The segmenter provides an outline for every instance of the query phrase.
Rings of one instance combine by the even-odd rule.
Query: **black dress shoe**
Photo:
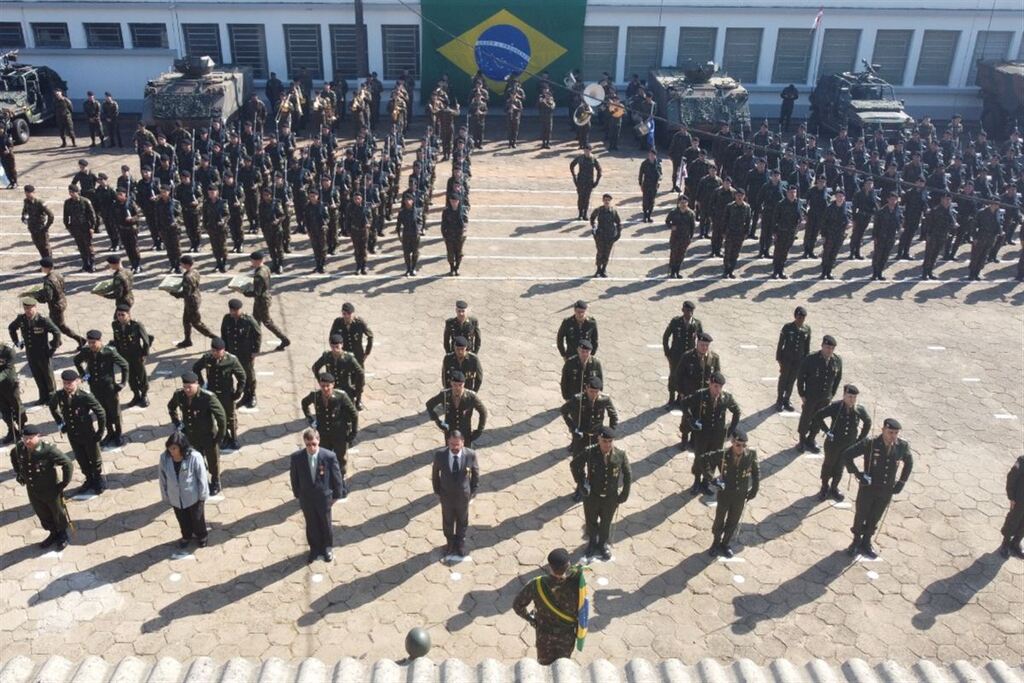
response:
[[[276,350],[278,351],[282,351],[287,348],[291,343],[289,338],[284,338],[279,344]]]
[[[828,493],[831,498],[837,502],[842,502],[845,500],[845,496],[834,486],[829,489]]]
[[[39,547],[44,549],[48,548],[52,545],[57,541],[57,535],[55,532],[51,532],[39,545]],[[1007,548],[1007,553],[1004,557],[1009,557],[1008,544],[1004,544]]]
[[[794,406],[788,401],[784,404],[785,411],[790,412],[794,412],[795,410]]]
[[[717,543],[715,543],[708,549],[708,555],[711,557],[717,557],[719,553],[719,547]]]
[[[848,547],[845,552],[851,557],[856,555],[859,551],[861,543],[859,538],[855,537],[852,543]]]
[[[194,344],[189,340],[182,340],[176,344],[176,348],[187,348],[192,346]]]
[[[998,550],[999,553],[1002,558],[1007,559],[1011,556],[1010,542],[1008,540],[1004,540],[1000,546]],[[43,547],[47,547],[47,541],[45,541],[40,545]]]
[[[819,501],[824,501],[828,498],[829,494],[829,488],[827,484],[823,484],[818,494]]]
[[[582,501],[583,497],[583,492],[578,489],[572,494],[571,498],[573,503],[578,503]]]
[[[726,558],[730,558],[734,557],[735,553],[729,545],[722,545],[720,551],[722,556]]]
[[[212,483],[209,487],[209,493],[210,497],[218,495],[221,491],[220,483]]]
[[[600,557],[601,560],[606,562],[612,560],[612,554],[610,549],[607,544],[601,548]]]
[[[333,562],[334,556],[332,550],[328,549],[323,553],[323,557],[324,561],[328,563]]]
[[[317,560],[318,554],[314,551],[310,551],[307,557],[306,563],[308,564],[312,564],[313,563],[316,558]]]
[[[147,395],[142,395],[140,398],[138,405],[142,407],[148,407],[150,406],[150,402]]]
[[[182,538],[176,544],[179,549],[185,549],[189,544],[191,539],[187,538]]]
[[[815,443],[817,442],[813,439],[805,441],[805,447],[807,451],[813,454],[817,454],[820,453],[820,447]]]
[[[54,550],[57,552],[63,551],[69,544],[69,539],[65,531],[56,538]]]
[[[700,490],[703,495],[709,496],[714,495],[714,493],[711,488],[709,482],[705,482],[700,485]]]
[[[1015,557],[1020,559],[1024,559],[1024,551],[1022,551],[1019,540],[1011,541],[1010,546],[1010,553]]]
[[[872,546],[870,541],[864,541],[861,545],[859,549],[861,554],[869,559],[873,560],[878,558],[877,554],[874,550]]]

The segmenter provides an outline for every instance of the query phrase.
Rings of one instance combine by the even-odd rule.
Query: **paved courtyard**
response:
[[[355,277],[349,247],[328,264],[328,276],[310,276],[310,253],[303,237],[285,275],[274,278],[274,317],[295,343],[278,354],[271,334],[258,361],[259,409],[240,415],[242,450],[224,458],[224,498],[207,505],[211,547],[177,557],[175,517],[159,499],[155,465],[170,426],[165,406],[179,375],[204,348],[179,350],[181,303],[155,288],[164,272],[162,255],[144,252],[147,272],[137,278],[136,315],[155,336],[150,408],[125,411],[126,447],[104,455],[110,490],[100,497],[68,504],[77,530],[63,554],[44,553],[35,545],[44,537],[4,454],[0,474],[0,653],[11,655],[229,657],[400,658],[408,628],[429,628],[436,657],[515,659],[533,653],[531,631],[510,609],[512,598],[555,546],[582,549],[582,509],[568,500],[567,431],[558,414],[560,363],[554,342],[559,322],[582,297],[598,321],[606,387],[620,411],[622,443],[633,465],[634,487],[614,526],[614,561],[593,564],[594,616],[582,663],[596,658],[771,659],[1002,659],[1018,664],[1024,656],[1024,563],[998,557],[1006,472],[1022,448],[1023,286],[1015,282],[1016,246],[977,283],[962,282],[966,260],[940,265],[938,282],[919,282],[920,262],[894,265],[888,283],[870,283],[870,262],[841,263],[834,282],[819,282],[817,262],[792,263],[795,280],[775,283],[749,243],[735,281],[719,281],[721,263],[707,260],[708,241],[695,243],[681,280],[666,280],[668,248],[663,219],[673,196],[663,191],[654,225],[639,223],[636,151],[600,157],[606,176],[598,190],[612,192],[628,225],[613,254],[608,280],[593,280],[593,243],[576,213],[567,167],[574,147],[565,141],[541,153],[531,141],[510,152],[491,143],[473,158],[470,235],[460,279],[448,278],[436,217],[424,243],[420,277],[404,278],[400,248],[391,233],[367,276]],[[776,334],[798,303],[807,306],[815,338],[834,334],[846,373],[878,425],[887,415],[899,418],[916,457],[913,477],[882,523],[879,562],[853,562],[845,555],[853,509],[817,501],[819,459],[795,451],[797,415],[774,413]],[[737,537],[738,559],[727,563],[706,557],[713,511],[708,500],[688,496],[690,455],[678,452],[678,416],[664,411],[666,366],[660,334],[684,299],[692,299],[718,353],[762,464],[761,494],[748,506]],[[300,446],[300,398],[315,387],[309,367],[326,345],[327,330],[344,301],[352,301],[376,333],[359,439],[349,463],[353,493],[335,508],[337,558],[308,566],[301,515],[288,487],[287,455]],[[480,441],[481,489],[470,510],[469,561],[450,567],[441,563],[440,511],[429,481],[430,458],[443,441],[424,413],[424,402],[439,389],[442,323],[460,297],[468,300],[482,327],[483,398],[491,417]],[[87,292],[101,276],[79,274],[73,244],[60,226],[60,203],[80,155],[113,178],[128,155],[55,148],[52,136],[39,136],[18,151],[23,183],[34,183],[59,217],[51,233],[72,294],[68,322],[75,330],[108,329],[113,304]],[[21,190],[0,192],[0,316],[5,324],[19,312],[16,295],[37,281],[36,254],[20,221]],[[202,255],[204,320],[217,324],[227,309],[229,276],[214,274],[208,249]],[[57,373],[70,366],[74,343],[66,342],[54,363]],[[63,447],[44,409],[29,413]],[[236,273],[249,265],[243,255],[231,255]],[[447,164],[438,174],[439,193],[448,175]],[[26,373],[25,394],[36,396]]]

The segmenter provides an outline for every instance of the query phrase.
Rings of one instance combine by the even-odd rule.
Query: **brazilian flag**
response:
[[[443,74],[448,75],[452,93],[462,105],[467,104],[472,78],[480,70],[490,90],[497,95],[503,93],[507,76],[517,74],[526,91],[526,107],[533,107],[537,96],[537,79],[529,75],[548,71],[552,82],[559,85],[570,70],[581,67],[583,31],[587,0],[511,0],[504,2],[492,0],[422,0],[422,75],[423,97],[427,98]],[[552,88],[557,100],[562,104],[568,100],[567,94],[559,88]]]
[[[578,566],[579,581],[578,585],[579,591],[577,617],[577,636],[576,649],[581,652],[584,648],[584,644],[588,631],[588,627],[590,607],[590,601],[585,576],[586,567]]]

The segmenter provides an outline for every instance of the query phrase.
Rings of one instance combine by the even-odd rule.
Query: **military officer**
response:
[[[109,269],[113,272],[112,279],[113,288],[111,293],[115,303],[115,311],[117,306],[124,304],[130,307],[134,304],[133,283],[133,279],[130,272],[122,266],[121,258],[115,255],[107,256],[106,261]]]
[[[215,259],[215,268],[218,272],[226,273],[227,267],[227,235],[230,212],[228,202],[219,196],[219,185],[210,185],[206,190],[206,196],[199,210],[199,221],[203,229],[209,236],[212,253]],[[198,240],[193,240],[192,245],[194,252],[198,244]]]
[[[465,337],[459,336],[454,339],[454,351],[444,356],[441,373],[442,387],[449,386],[453,372],[461,372],[465,378],[466,388],[477,393],[482,385],[483,377],[482,366],[477,355],[468,351],[468,341]]]
[[[668,384],[668,391],[669,397],[665,409],[671,409],[675,407],[679,390],[674,383],[674,378],[682,358],[696,347],[698,337],[703,334],[702,322],[694,317],[695,305],[692,301],[687,300],[682,303],[682,315],[674,317],[667,326],[663,334],[663,352],[669,363]]]
[[[330,217],[327,207],[320,202],[320,189],[314,184],[308,191],[308,202],[305,207],[302,224],[309,235],[310,245],[314,255],[314,272],[322,275],[325,271],[327,251],[326,249],[327,231],[331,229]]]
[[[589,304],[583,300],[577,300],[573,307],[573,315],[567,317],[562,320],[556,336],[556,344],[559,352],[563,359],[568,359],[574,356],[581,340],[586,339],[592,343],[592,353],[596,355],[598,348],[598,327],[595,319],[587,314]]]
[[[882,433],[879,437],[861,439],[846,449],[843,454],[847,469],[860,483],[856,503],[852,542],[846,551],[851,555],[859,553],[870,559],[876,559],[877,555],[872,546],[872,540],[893,495],[899,494],[904,488],[913,468],[913,456],[908,442],[898,437],[902,426],[895,418],[885,418]],[[864,458],[863,472],[857,468],[856,460],[859,456]]]
[[[342,480],[342,498],[346,497],[349,490],[345,480],[347,469],[347,449],[353,445],[358,433],[358,411],[346,392],[335,389],[335,377],[329,372],[321,372],[318,377],[320,390],[311,392],[301,400],[301,409],[310,426],[319,431],[322,447],[334,452],[338,458]]]
[[[593,344],[587,339],[581,339],[578,344],[577,354],[565,360],[562,371],[560,384],[563,401],[568,401],[574,396],[585,391],[592,377],[597,377],[603,381],[603,371],[600,361],[592,355]]]
[[[823,501],[830,497],[837,502],[843,502],[844,496],[838,489],[844,465],[843,452],[855,442],[863,440],[870,433],[872,421],[865,408],[857,403],[859,391],[854,384],[845,384],[842,399],[831,403],[816,414],[815,418],[818,428],[826,432],[825,455],[821,470],[821,487],[818,498]],[[826,425],[826,420],[831,420],[830,426]]]
[[[999,198],[994,196],[986,199],[986,208],[978,212],[976,219],[976,229],[971,249],[968,280],[979,281],[981,271],[988,259],[990,252],[997,243],[998,238],[1003,229],[999,215]]]
[[[65,320],[65,312],[67,308],[67,301],[65,291],[65,282],[63,276],[54,269],[54,261],[49,257],[44,257],[39,262],[41,270],[44,275],[41,292],[35,298],[41,303],[47,303],[49,311],[49,318],[61,333],[73,339],[80,348],[85,345],[85,338],[69,328]]]
[[[834,279],[832,273],[835,263],[842,248],[850,222],[849,210],[846,204],[846,194],[844,190],[838,188],[833,195],[833,201],[826,209],[821,220],[821,233],[824,241],[822,253],[822,271],[819,279]]]
[[[463,250],[466,237],[466,225],[468,218],[464,209],[460,206],[461,200],[461,195],[448,195],[447,204],[442,212],[441,225],[441,233],[444,239],[448,263],[450,267],[449,276],[458,276],[463,256]]]
[[[193,328],[200,333],[212,339],[215,335],[202,323],[200,307],[201,302],[200,279],[199,271],[194,266],[194,258],[187,254],[180,258],[180,265],[184,272],[182,276],[182,289],[178,292],[171,292],[174,297],[184,299],[184,305],[182,321],[184,336],[183,340],[177,343],[177,348],[186,348],[192,346],[191,333]]]
[[[642,213],[644,222],[653,222],[652,214],[662,173],[661,162],[655,149],[651,148],[647,153],[647,157],[641,164],[638,175],[638,183],[641,189],[642,197]]]
[[[696,227],[696,215],[689,207],[689,199],[684,195],[680,195],[677,202],[677,207],[667,214],[666,223],[670,230],[669,244],[670,252],[669,263],[670,277],[678,279],[682,278],[680,271],[684,257],[693,237]]]
[[[233,354],[238,360],[245,372],[246,378],[245,390],[239,404],[253,410],[256,406],[256,374],[254,364],[255,357],[261,352],[261,327],[254,318],[242,311],[243,303],[240,299],[234,298],[228,301],[229,312],[223,317],[221,325],[221,337],[225,343],[227,352]]]
[[[47,549],[54,545],[57,552],[62,551],[69,543],[68,530],[70,522],[63,496],[64,489],[69,485],[73,472],[73,460],[53,445],[42,441],[39,428],[34,425],[25,425],[20,441],[11,451],[10,456],[17,483],[26,488],[30,504],[48,535],[40,544],[40,548]]]
[[[597,208],[590,214],[589,221],[596,248],[596,271],[593,277],[609,277],[606,271],[614,244],[620,239],[622,230],[621,219],[616,209],[611,206],[612,196],[606,193],[602,197],[602,206]]]
[[[148,391],[149,385],[145,364],[146,358],[150,352],[153,337],[149,335],[142,323],[131,318],[131,305],[121,303],[117,305],[112,326],[112,345],[127,362],[129,370],[129,385],[133,393],[133,399],[127,407],[139,406],[149,407]]]
[[[187,371],[182,374],[182,388],[175,391],[168,403],[167,407],[171,422],[174,428],[183,432],[193,447],[205,457],[210,475],[210,496],[216,495],[221,491],[219,457],[220,453],[219,446],[224,439],[227,426],[227,416],[224,408],[219,399],[210,391],[200,388],[198,375],[191,371]]]
[[[45,405],[54,391],[54,383],[51,359],[61,343],[61,333],[53,322],[38,313],[36,299],[24,296],[21,300],[23,313],[15,318],[8,326],[9,334],[16,347],[25,349],[27,362],[38,391],[38,399],[35,405]]]
[[[712,529],[713,542],[708,555],[730,558],[735,554],[729,544],[739,524],[746,502],[755,498],[759,489],[759,470],[756,450],[747,448],[747,433],[742,430],[736,430],[733,434],[730,448],[714,451],[708,454],[705,463],[705,475],[709,480],[713,480],[718,490],[716,499],[717,503]],[[714,477],[717,468],[719,477]]]
[[[1006,480],[1006,492],[1009,503],[1009,508],[1001,530],[1003,540],[999,549],[1000,555],[1006,560],[1011,554],[1024,560],[1024,552],[1021,547],[1021,543],[1024,538],[1024,455],[1018,457],[1015,463],[1008,472]]]
[[[894,191],[886,195],[885,204],[875,212],[873,219],[873,227],[872,280],[885,281],[884,271],[897,236],[903,225],[903,208],[899,204],[899,194]]]
[[[455,370],[450,374],[450,388],[445,389],[427,401],[426,406],[428,417],[448,436],[452,430],[458,429],[463,435],[466,447],[469,448],[480,436],[485,428],[487,417],[487,410],[477,394],[465,388],[465,375],[460,371]],[[478,415],[478,424],[475,431],[472,426],[472,416],[475,411]]]
[[[696,335],[696,344],[694,348],[682,355],[670,380],[676,392],[677,400],[681,402],[687,397],[700,389],[707,387],[710,379],[713,374],[721,371],[721,363],[718,354],[710,349],[713,338],[709,333],[702,331]],[[688,431],[685,422],[682,427],[682,441],[685,447],[688,440]]]
[[[271,266],[274,273],[280,274],[283,270],[285,238],[287,231],[283,224],[286,218],[285,208],[273,195],[273,189],[265,185],[261,190],[261,196],[257,211],[257,219],[267,244],[271,260]],[[235,241],[235,250],[240,252],[242,241],[240,228],[238,232],[239,237]]]
[[[735,188],[733,193],[734,201],[725,207],[723,224],[725,241],[723,261],[723,277],[729,279],[735,279],[734,269],[735,269],[743,242],[747,235],[748,229],[752,219],[752,209],[746,202],[746,191],[742,188]]]
[[[343,339],[343,349],[353,354],[361,367],[365,369],[367,360],[372,351],[374,338],[373,333],[364,319],[355,315],[355,306],[348,301],[342,304],[342,315],[334,320],[330,329],[329,336],[341,335]]]
[[[940,197],[938,205],[931,208],[925,218],[923,229],[926,235],[926,247],[922,272],[922,279],[937,280],[933,273],[934,267],[951,234],[955,234],[959,226],[956,217],[955,213],[952,209],[952,195],[948,192],[943,192]]]
[[[798,229],[804,220],[804,210],[798,195],[799,188],[795,183],[787,186],[785,198],[776,204],[773,210],[774,214],[773,221],[773,279],[789,279],[785,272],[785,266]]]
[[[254,251],[250,257],[250,265],[253,269],[253,286],[251,292],[247,294],[254,298],[252,317],[264,326],[280,340],[277,350],[282,351],[291,344],[290,340],[275,324],[270,316],[271,297],[270,292],[270,269],[263,264],[264,256],[261,251]]]
[[[89,330],[86,335],[87,345],[74,356],[73,362],[78,373],[84,381],[88,381],[90,391],[103,408],[106,418],[106,435],[100,442],[101,447],[108,446],[119,447],[124,445],[123,438],[119,397],[120,390],[127,384],[129,375],[129,365],[113,345],[103,346],[101,330]]]
[[[405,276],[415,276],[419,260],[420,232],[417,215],[414,207],[415,197],[408,192],[402,195],[402,206],[398,212],[396,224],[396,233],[400,237],[406,269]]]
[[[569,552],[561,547],[548,554],[548,575],[535,577],[522,588],[513,603],[514,612],[529,623],[535,630],[535,640],[537,651],[537,661],[543,666],[554,664],[558,659],[570,659],[577,641],[577,612],[579,604],[579,575],[583,570],[580,566],[571,566]],[[532,603],[534,610],[528,611]]]
[[[22,209],[21,220],[27,227],[34,245],[42,258],[50,258],[52,254],[49,243],[48,232],[55,219],[53,212],[39,199],[35,197],[35,187],[30,184],[24,186],[25,197]]]
[[[98,219],[94,208],[89,200],[81,195],[79,186],[75,184],[68,185],[69,198],[63,204],[63,223],[75,242],[82,261],[82,272],[94,272],[94,251],[92,241],[92,235],[98,224]]]
[[[828,405],[841,383],[842,377],[842,358],[834,352],[836,341],[831,335],[825,335],[819,352],[807,355],[801,363],[797,384],[797,389],[802,402],[801,414],[798,427],[799,441],[797,447],[800,452],[808,451],[816,454],[821,451],[815,442],[819,429],[814,419],[817,412]]]
[[[709,379],[707,387],[698,390],[686,397],[682,404],[683,415],[681,419],[680,430],[683,436],[692,431],[693,437],[694,461],[691,471],[695,478],[689,494],[694,496],[699,492],[707,495],[711,495],[710,480],[706,475],[706,461],[708,453],[722,448],[726,437],[731,435],[736,431],[742,412],[734,397],[728,392],[724,392],[725,377],[719,372],[714,372]],[[730,421],[727,426],[725,416],[726,412],[731,413]]]
[[[460,336],[466,339],[468,343],[467,349],[478,355],[481,346],[482,338],[479,323],[477,318],[468,314],[469,304],[463,300],[457,300],[455,304],[455,316],[446,320],[443,335],[443,347],[446,354],[454,351],[454,338]]]
[[[204,354],[193,364],[192,369],[201,385],[216,396],[224,411],[226,422],[225,436],[219,447],[224,450],[235,450],[239,449],[237,416],[235,408],[237,402],[242,398],[247,382],[247,377],[245,371],[237,357],[227,351],[225,341],[219,337],[214,337],[211,341],[210,351]]]
[[[631,471],[626,453],[613,445],[616,431],[608,425],[600,428],[596,442],[572,457],[571,468],[578,493],[582,491],[586,531],[588,538],[588,545],[584,553],[586,557],[598,557],[603,561],[611,561],[612,555],[608,544],[612,521],[619,505],[628,501],[631,485]]]
[[[61,434],[67,434],[68,440],[85,480],[82,486],[76,491],[76,495],[91,492],[101,494],[106,488],[106,483],[102,473],[102,459],[100,445],[100,439],[106,429],[106,415],[100,403],[92,394],[80,389],[80,376],[76,371],[71,369],[61,372],[62,390],[54,392],[49,401],[49,409]],[[93,422],[94,417],[96,424],[94,429]]]
[[[15,351],[14,347],[4,342],[0,342],[0,416],[3,420],[7,428],[7,433],[0,445],[10,445],[21,437],[21,428],[25,425],[26,418],[21,401],[20,390],[20,383],[15,362]]]
[[[570,433],[571,441],[568,449],[574,458],[588,447],[596,443],[597,435],[604,425],[607,416],[608,426],[614,429],[618,424],[618,413],[611,398],[603,392],[603,379],[594,375],[588,379],[585,389],[564,402],[559,411]],[[577,488],[573,496],[574,503],[582,500],[582,491]]]
[[[61,88],[54,91],[54,100],[55,120],[62,143],[59,147],[63,148],[67,146],[67,138],[70,137],[72,146],[77,146],[72,118],[73,108],[73,104]]]
[[[775,354],[776,360],[779,365],[779,378],[777,386],[777,401],[775,407],[777,412],[787,411],[791,413],[795,410],[790,401],[793,388],[799,374],[802,362],[809,354],[809,347],[811,335],[811,327],[806,324],[807,312],[803,306],[797,306],[794,311],[794,320],[784,325],[781,330]]]
[[[365,384],[365,372],[353,353],[344,350],[344,335],[337,334],[330,337],[330,350],[323,353],[319,359],[313,364],[312,369],[314,379],[318,379],[323,372],[331,374],[334,379],[335,385],[347,395],[358,409],[362,408],[361,398]]]
[[[576,189],[578,202],[578,220],[588,221],[591,194],[600,182],[602,174],[601,166],[598,160],[594,158],[590,146],[585,145],[581,154],[574,158],[570,165],[570,172]]]

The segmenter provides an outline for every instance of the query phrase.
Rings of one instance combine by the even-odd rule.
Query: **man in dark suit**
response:
[[[434,453],[432,472],[433,492],[440,497],[442,516],[442,528],[447,541],[446,554],[454,554],[461,557],[465,556],[464,538],[468,522],[468,513],[469,501],[475,494],[478,486],[479,472],[476,454],[473,450],[464,447],[464,440],[461,432],[455,428],[449,435],[447,441],[448,447]]]
[[[304,447],[290,456],[290,477],[293,494],[299,501],[305,519],[307,540],[310,547],[307,564],[322,556],[327,563],[333,560],[333,538],[331,508],[334,502],[342,497],[342,479],[340,467],[336,454],[319,446],[319,433],[314,429],[308,428],[302,432]]]

